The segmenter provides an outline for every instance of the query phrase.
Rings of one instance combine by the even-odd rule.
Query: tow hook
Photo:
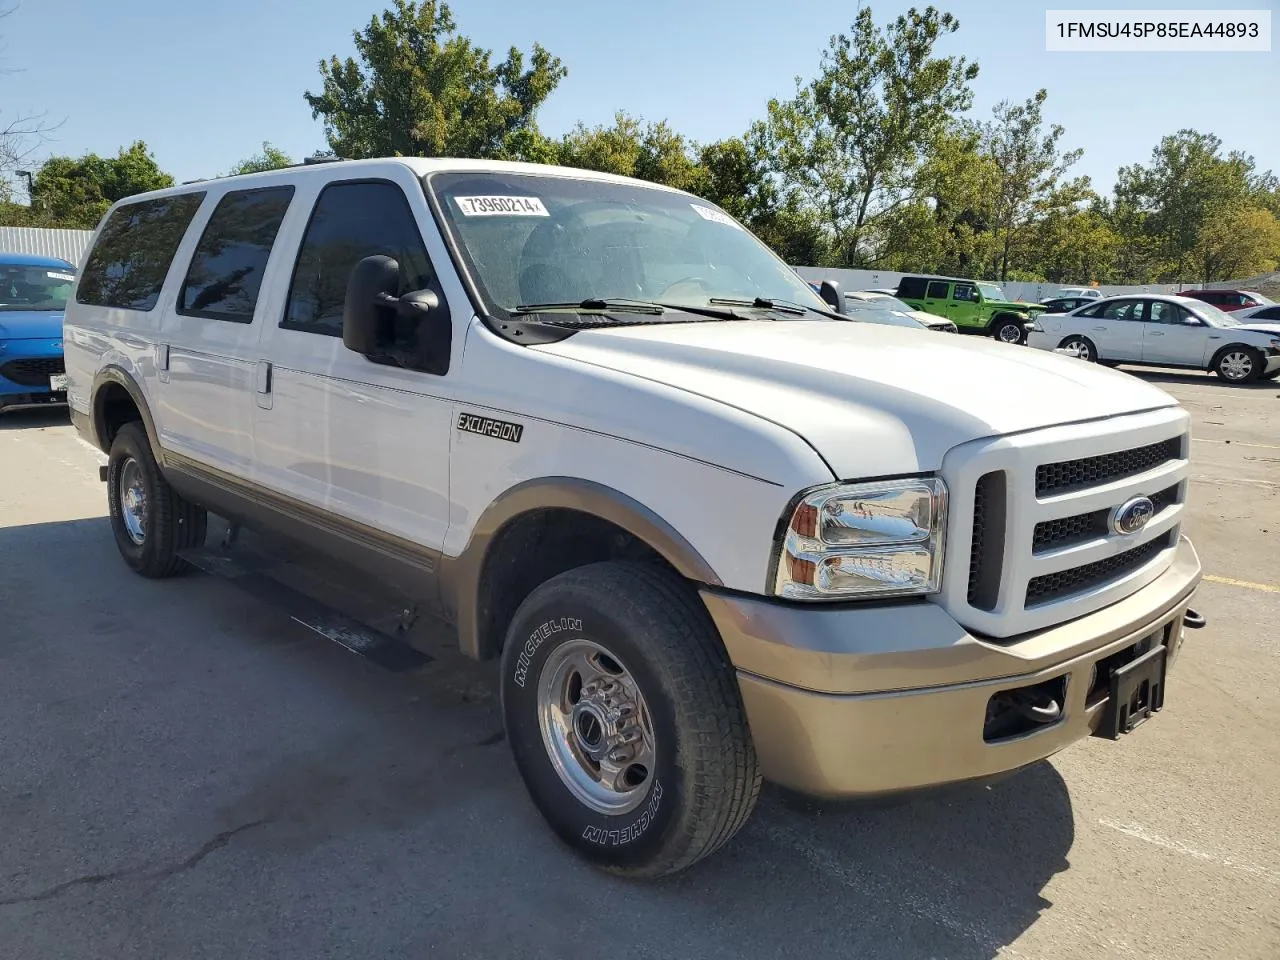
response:
[[[1062,711],[1059,702],[1044,692],[1030,688],[1008,692],[1007,701],[1014,710],[1027,719],[1040,724],[1053,723],[1060,718]]]
[[[1183,625],[1189,629],[1200,629],[1206,626],[1207,622],[1206,618],[1201,614],[1189,608],[1184,612]]]

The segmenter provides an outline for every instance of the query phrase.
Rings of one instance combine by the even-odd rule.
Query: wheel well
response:
[[[95,396],[93,422],[103,451],[108,451],[116,435],[126,423],[142,420],[142,414],[127,389],[120,384],[112,382],[103,385]]]
[[[989,327],[993,328],[1000,324],[1003,320],[1012,320],[1020,325],[1026,324],[1024,320],[1016,314],[1006,311],[995,314],[992,318]]]
[[[645,562],[675,570],[656,550],[622,527],[596,516],[571,509],[553,508],[532,511],[513,518],[494,537],[486,553],[481,569],[476,607],[480,659],[492,659],[501,653],[508,626],[520,604],[540,585],[553,577],[570,569],[601,561],[626,560]]]
[[[1213,355],[1209,364],[1210,369],[1215,368],[1223,355],[1229,351],[1237,349],[1251,352],[1258,355],[1260,351],[1248,344],[1236,342],[1225,345],[1217,350]]]

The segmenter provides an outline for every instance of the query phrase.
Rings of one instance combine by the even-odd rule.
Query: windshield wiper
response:
[[[802,315],[808,312],[819,312],[814,308],[808,307],[788,300],[757,297],[753,299],[739,298],[710,298],[709,302],[714,305],[734,306],[773,310],[773,311],[798,315]]]
[[[663,305],[648,301],[623,298],[589,298],[575,302],[554,302],[534,304],[520,304],[511,311],[514,315],[556,311],[589,312],[595,313],[604,311],[638,313],[653,315],[662,315],[666,309]]]

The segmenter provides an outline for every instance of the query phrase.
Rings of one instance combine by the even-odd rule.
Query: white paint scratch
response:
[[[1148,830],[1140,824],[1128,822],[1118,822],[1104,818],[1097,821],[1103,826],[1147,843],[1185,855],[1202,861],[1214,863],[1232,870],[1254,876],[1268,883],[1280,885],[1280,873],[1264,867],[1198,848],[1179,840],[1164,837]]]

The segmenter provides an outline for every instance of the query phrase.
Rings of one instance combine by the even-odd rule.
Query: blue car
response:
[[[66,383],[62,334],[64,310],[75,279],[74,266],[62,260],[29,255],[0,253],[0,409],[17,405],[66,402]]]

